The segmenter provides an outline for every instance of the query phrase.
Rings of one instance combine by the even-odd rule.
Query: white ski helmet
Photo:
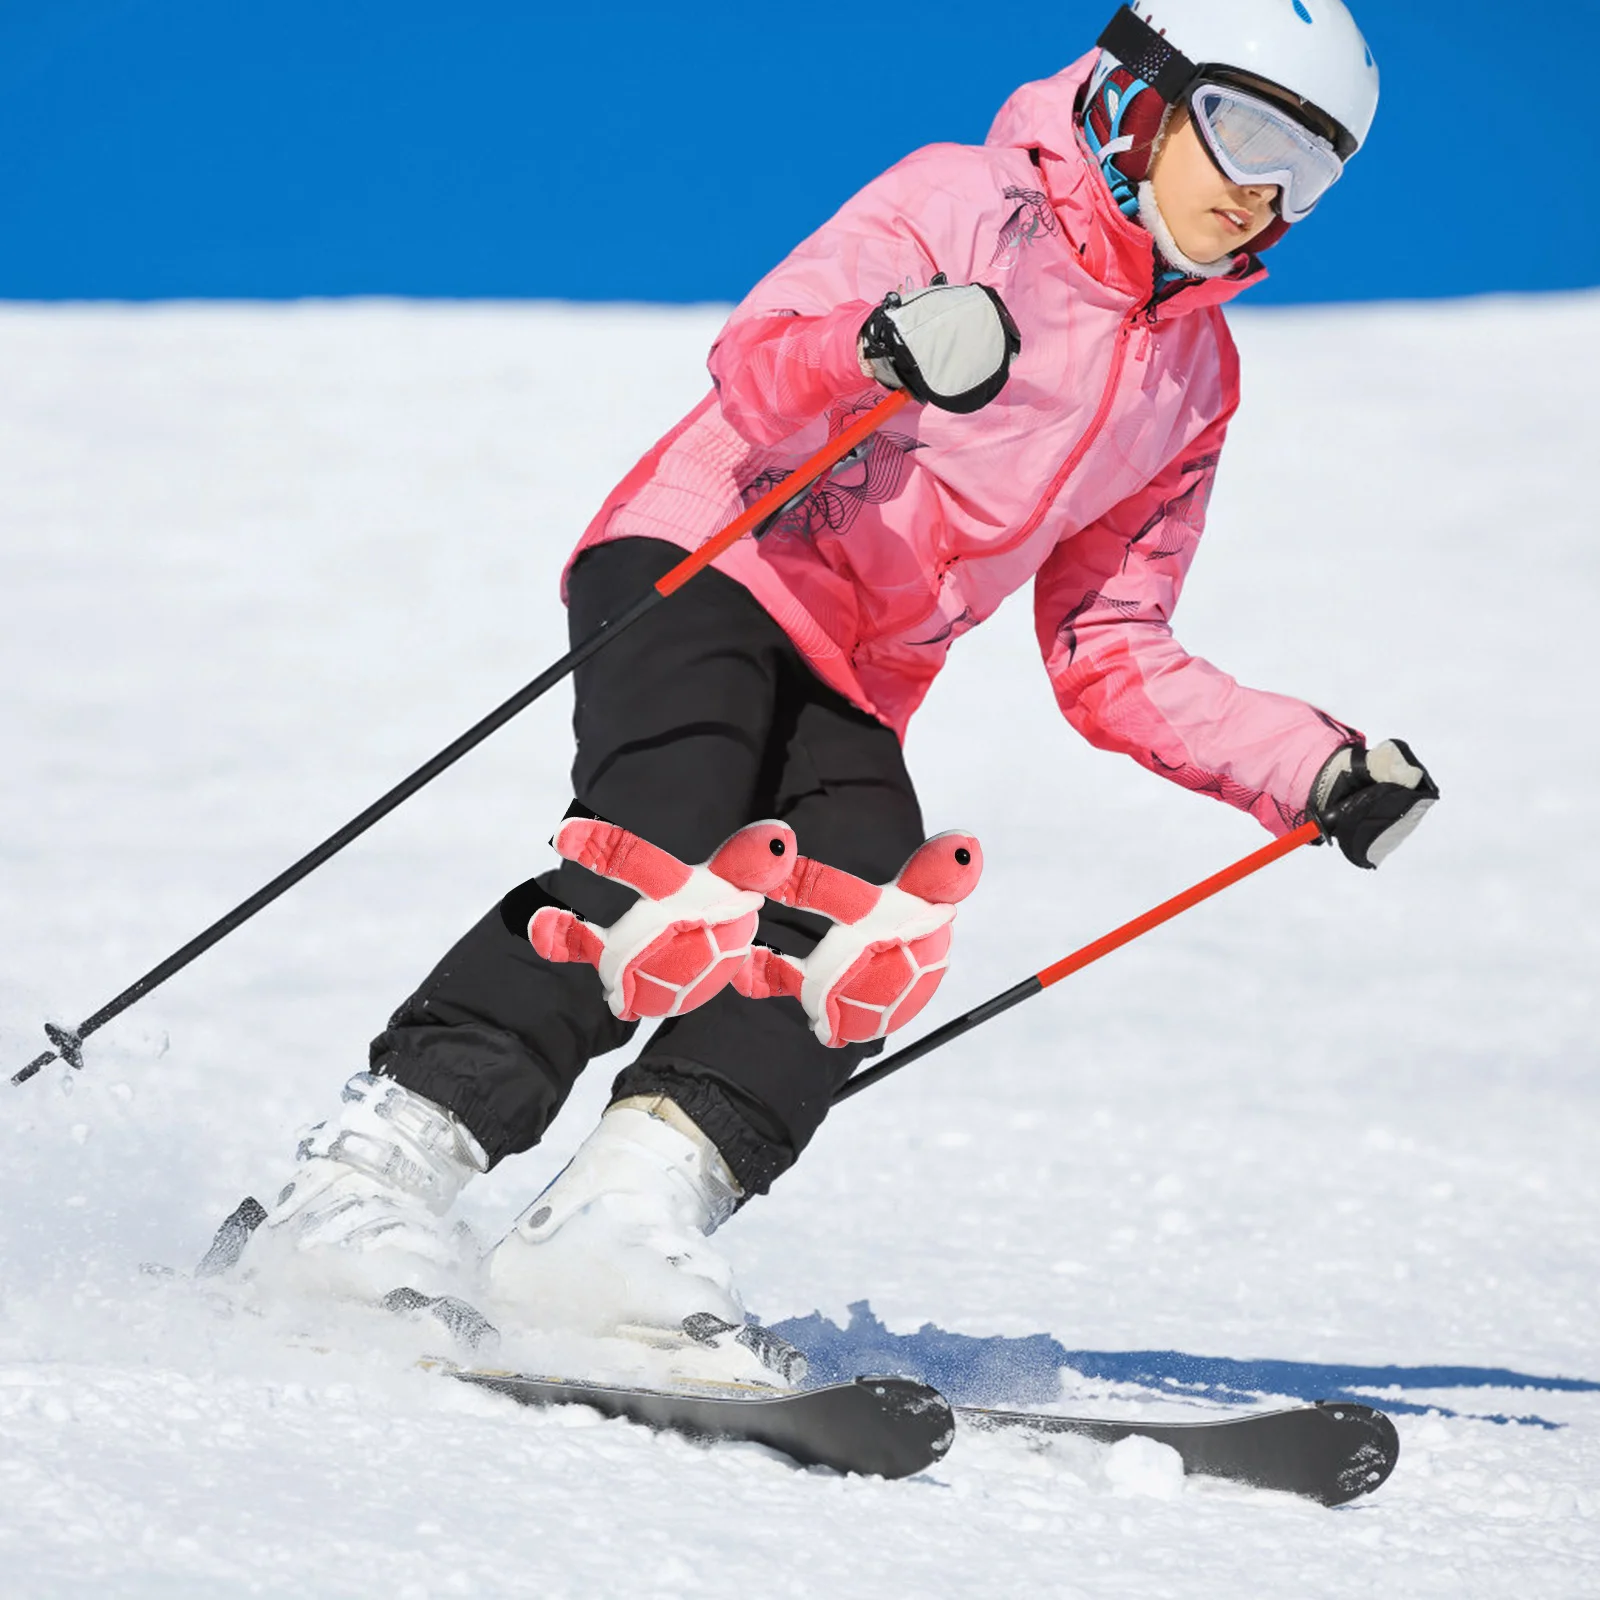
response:
[[[1167,103],[1174,105],[1197,80],[1239,71],[1270,82],[1336,125],[1335,149],[1345,161],[1366,141],[1379,99],[1379,73],[1372,53],[1343,0],[1134,0],[1119,11],[1100,38],[1100,45],[1150,83]]]

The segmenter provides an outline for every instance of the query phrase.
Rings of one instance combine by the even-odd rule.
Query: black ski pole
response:
[[[327,839],[71,1030],[47,1023],[44,1030],[51,1046],[11,1077],[12,1085],[23,1084],[56,1058],[81,1070],[83,1041],[286,892],[562,680],[710,564],[748,532],[761,532],[804,496],[813,484],[867,439],[910,400],[907,390],[898,390],[885,397],[724,528],[668,572],[629,609],[604,624],[501,705]]]
[[[1321,836],[1317,823],[1308,821],[1286,835],[1175,896],[871,1066],[856,1073],[834,1093],[831,1104],[836,1105],[1047,988],[1264,867]]]

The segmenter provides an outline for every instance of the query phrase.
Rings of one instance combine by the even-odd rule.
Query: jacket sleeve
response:
[[[1218,420],[1144,489],[1057,546],[1036,577],[1035,616],[1038,639],[1058,702],[1071,725],[1097,747],[1121,752],[1173,782],[1249,812],[1279,836],[1303,822],[1314,777],[1332,752],[1361,734],[1302,701],[1245,687],[1206,661],[1188,654],[1172,635],[1170,621],[1199,541],[1227,421]]]
[[[755,287],[735,311],[712,348],[708,364],[725,419],[752,445],[775,446],[821,415],[834,403],[878,390],[878,385],[861,371],[857,350],[860,329],[876,306],[890,290],[925,286],[939,270],[949,271],[953,282],[966,281],[978,231],[990,219],[973,215],[983,210],[949,193],[951,165],[967,160],[983,161],[982,153],[935,146],[914,153],[864,188]]]
[[[863,374],[857,354],[859,331],[873,309],[870,304],[848,301],[824,316],[805,316],[793,312],[734,317],[719,338],[708,361],[724,417],[740,435],[755,445],[776,445],[825,412],[832,402],[871,390],[876,382]]]

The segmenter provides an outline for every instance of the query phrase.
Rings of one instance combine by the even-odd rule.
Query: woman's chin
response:
[[[1247,248],[1250,239],[1253,235],[1230,230],[1226,234],[1218,228],[1205,227],[1195,229],[1188,239],[1175,239],[1179,246],[1193,261],[1208,266],[1215,265]]]

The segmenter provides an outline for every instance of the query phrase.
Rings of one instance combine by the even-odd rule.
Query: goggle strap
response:
[[[1169,105],[1176,105],[1191,86],[1207,71],[1220,70],[1217,66],[1196,65],[1124,3],[1102,32],[1096,43],[1153,88]],[[1359,147],[1358,141],[1333,117],[1336,132],[1332,142],[1341,160],[1348,160]]]
[[[1199,68],[1125,4],[1118,10],[1097,40],[1098,47],[1107,51],[1138,77],[1151,85],[1162,99],[1175,105],[1199,73]]]

